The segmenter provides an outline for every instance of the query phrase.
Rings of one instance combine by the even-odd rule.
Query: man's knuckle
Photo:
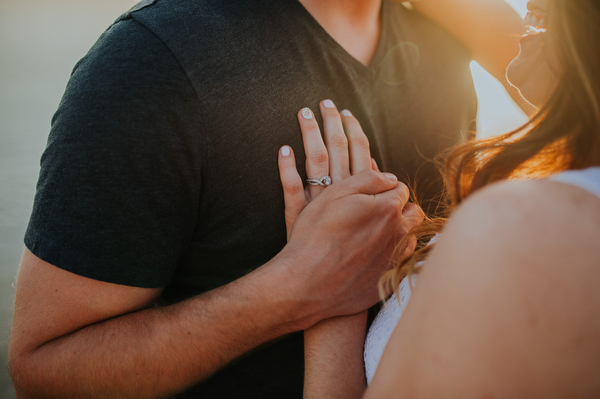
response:
[[[407,203],[410,197],[410,190],[407,185],[401,182],[398,182],[397,189],[399,193],[399,198],[401,202],[406,203]]]
[[[390,219],[397,219],[401,212],[402,207],[401,207],[399,202],[394,199],[391,199],[385,202],[385,206],[382,207],[382,210],[386,216]]]

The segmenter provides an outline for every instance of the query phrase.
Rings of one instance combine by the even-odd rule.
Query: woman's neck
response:
[[[365,65],[369,65],[375,53],[380,35],[380,16],[381,0],[299,0],[300,2],[332,38],[336,40],[349,54]]]

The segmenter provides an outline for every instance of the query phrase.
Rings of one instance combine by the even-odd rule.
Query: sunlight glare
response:
[[[525,114],[510,97],[499,82],[474,61],[471,64],[471,70],[478,99],[478,106],[477,125],[478,137],[485,137],[497,134],[505,133],[518,127],[524,124],[528,119]],[[523,18],[527,11],[527,0],[506,0]]]

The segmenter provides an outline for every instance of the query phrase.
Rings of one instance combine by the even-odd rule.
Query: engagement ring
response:
[[[332,181],[330,176],[324,176],[318,179],[309,178],[307,179],[306,180],[309,185],[326,187],[332,184]]]

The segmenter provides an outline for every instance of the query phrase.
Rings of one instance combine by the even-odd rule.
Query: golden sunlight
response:
[[[477,123],[478,137],[484,137],[496,134],[504,133],[520,126],[526,122],[527,118],[525,114],[514,102],[506,92],[500,83],[489,74],[475,62],[471,62],[471,69],[478,99],[478,110]],[[523,18],[527,11],[527,0],[506,0]]]

